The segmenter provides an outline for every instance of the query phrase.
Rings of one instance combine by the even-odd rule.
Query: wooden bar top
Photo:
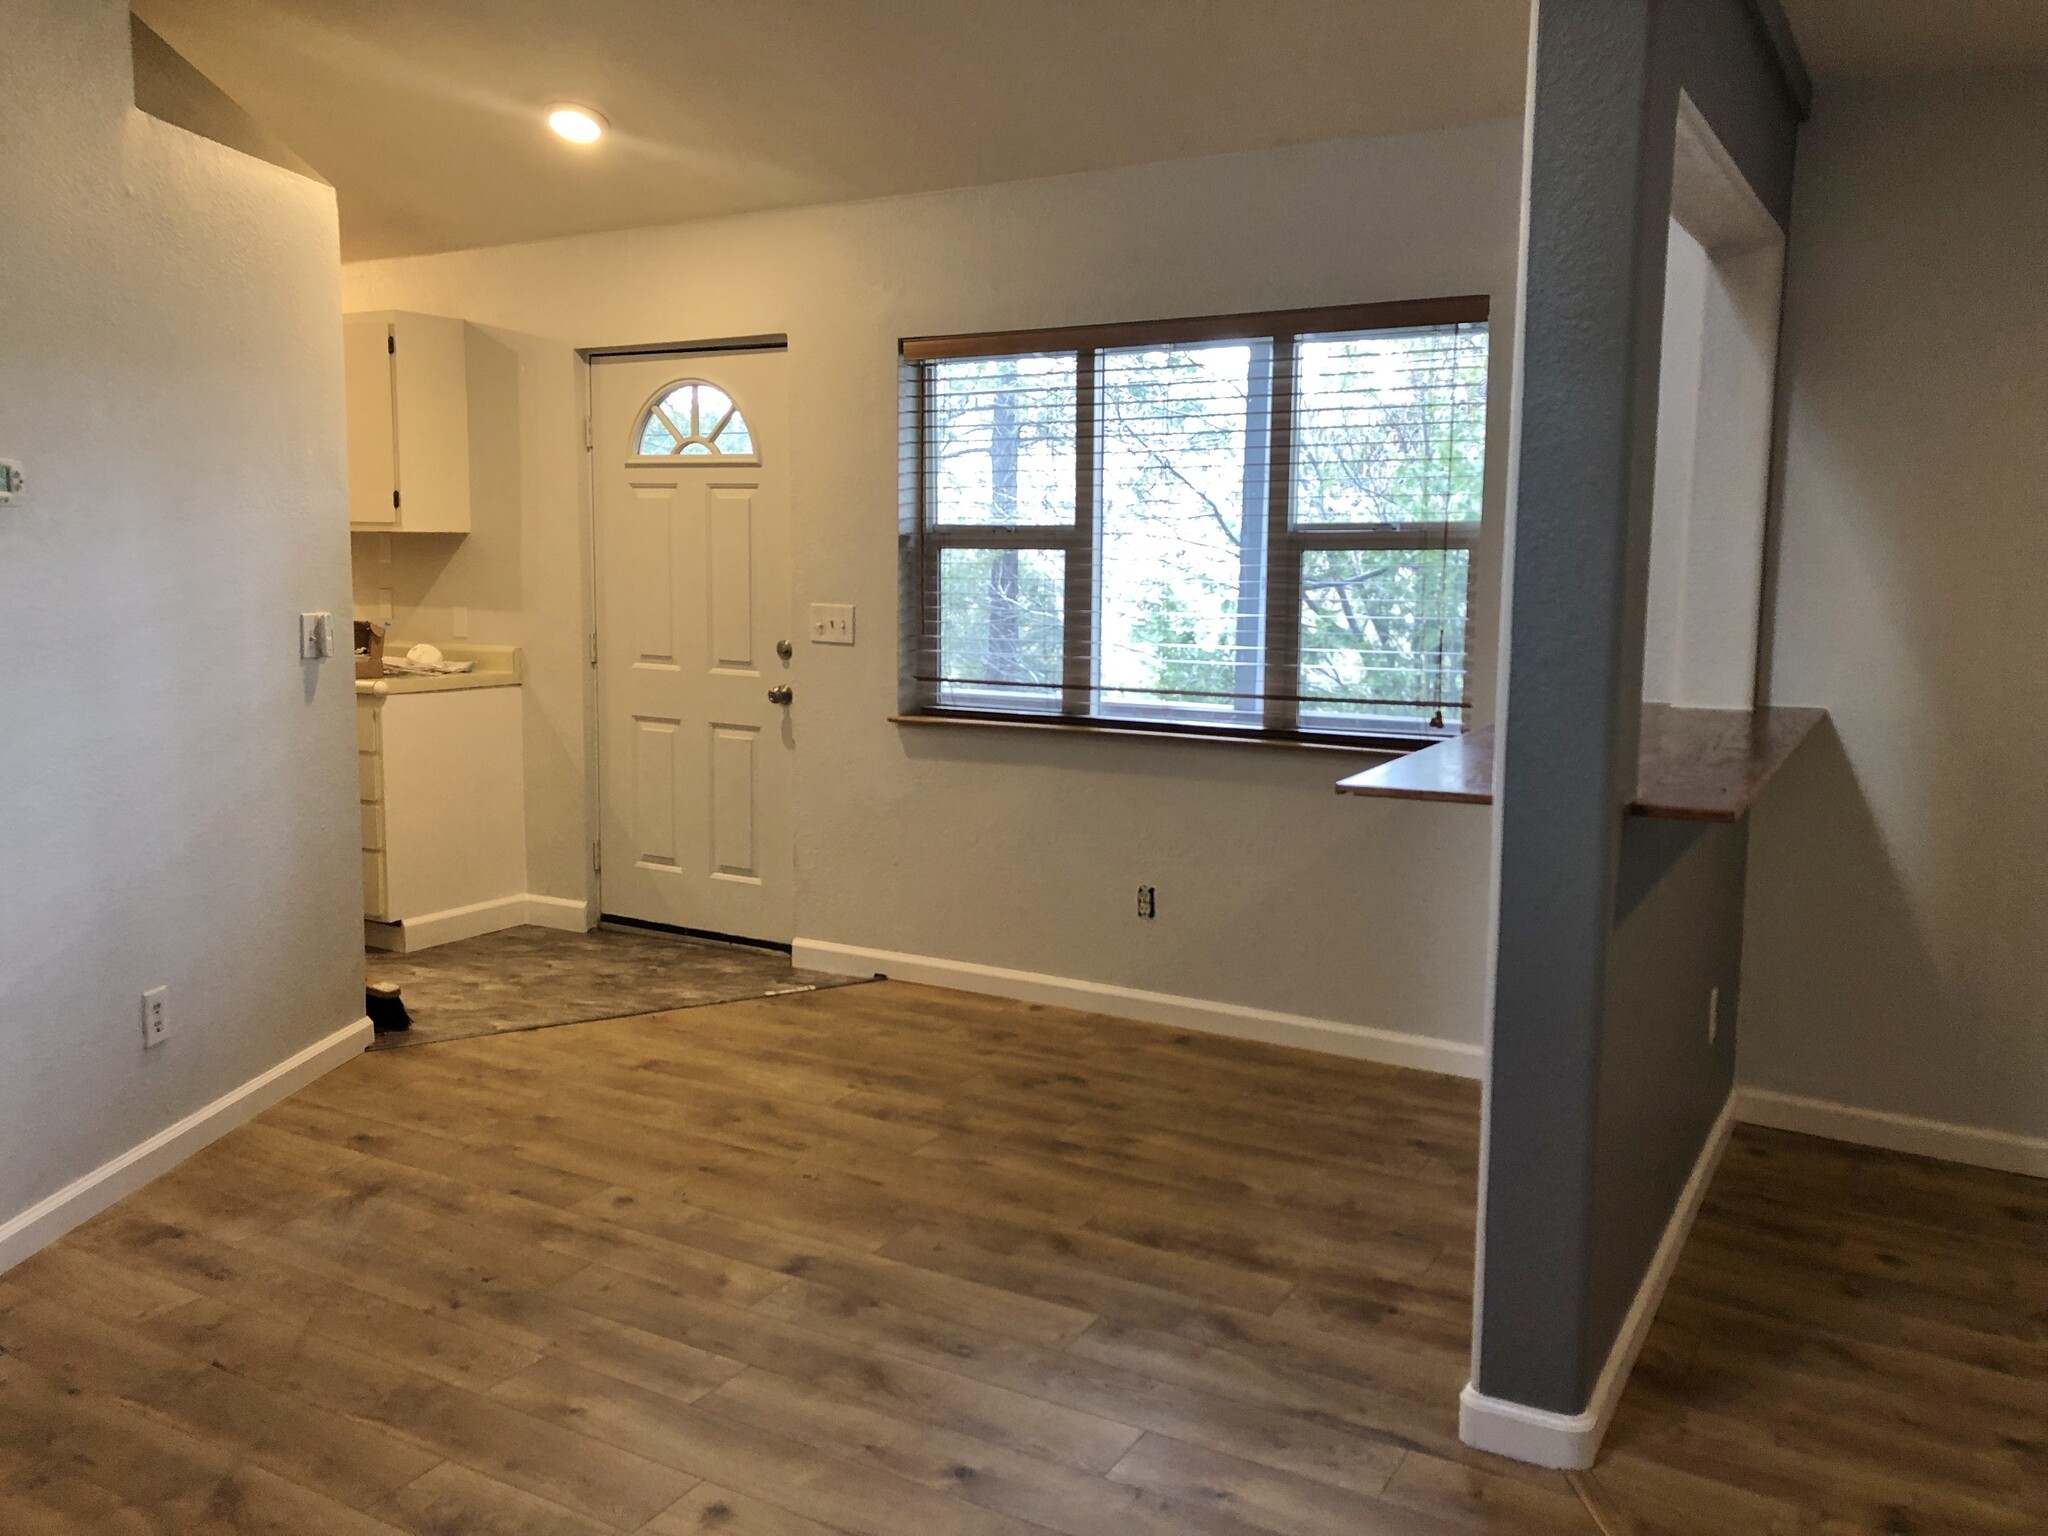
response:
[[[1733,823],[1746,814],[1778,771],[1826,714],[1818,708],[1763,707],[1752,710],[1702,710],[1647,703],[1643,708],[1636,795],[1629,808],[1632,814],[1667,819]],[[1486,805],[1493,800],[1494,727],[1488,726],[1381,764],[1337,782],[1340,794]]]

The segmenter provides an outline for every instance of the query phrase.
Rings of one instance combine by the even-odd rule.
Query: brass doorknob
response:
[[[793,689],[788,685],[776,685],[768,688],[767,695],[770,702],[780,705],[789,705],[793,699]]]

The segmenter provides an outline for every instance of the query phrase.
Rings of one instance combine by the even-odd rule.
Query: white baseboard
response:
[[[1468,1078],[1481,1076],[1485,1054],[1480,1046],[1270,1010],[954,960],[798,938],[792,948],[797,966],[836,974],[869,976],[880,972],[892,978],[1126,1018]]]
[[[592,927],[589,902],[525,893],[391,922],[364,921],[366,945],[382,951],[408,953],[527,924],[583,933]]]
[[[590,902],[582,900],[545,896],[529,893],[525,897],[525,923],[571,932],[586,932],[595,926]]]
[[[2048,1177],[2048,1139],[1869,1109],[1755,1087],[1741,1087],[1736,1092],[1736,1118],[1746,1123],[2034,1177]]]
[[[1485,1395],[1469,1382],[1460,1395],[1460,1439],[1476,1448],[1556,1470],[1582,1470],[1592,1466],[1731,1134],[1736,1102],[1732,1094],[1705,1140],[1616,1337],[1585,1409],[1571,1416]]]
[[[1469,1381],[1460,1393],[1460,1440],[1478,1449],[1534,1465],[1561,1470],[1582,1470],[1592,1465],[1605,1427],[1591,1407],[1577,1415],[1566,1415],[1484,1395]]]
[[[0,1225],[0,1274],[12,1267],[241,1124],[363,1050],[374,1036],[371,1022],[366,1016],[325,1037],[78,1179]]]

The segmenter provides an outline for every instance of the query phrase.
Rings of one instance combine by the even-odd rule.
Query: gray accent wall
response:
[[[1746,830],[1670,828],[1627,818],[1638,748],[1666,249],[1679,92],[1688,93],[1774,217],[1787,218],[1804,77],[1753,0],[1540,0],[1530,112],[1523,372],[1500,784],[1499,877],[1475,1383],[1484,1395],[1564,1414],[1580,1413],[1730,1085]],[[1728,1027],[1706,1044],[1707,995],[1718,984]]]
[[[1624,821],[1605,990],[1593,1129],[1591,1207],[1580,1368],[1588,1390],[1597,1378],[1683,1188],[1733,1086],[1749,824],[1721,825],[1629,818]],[[1717,991],[1719,1027],[1710,1040],[1708,1011]]]

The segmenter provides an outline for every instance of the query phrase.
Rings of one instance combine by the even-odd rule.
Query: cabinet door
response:
[[[470,529],[470,455],[466,349],[468,326],[457,319],[399,313],[389,317],[395,350],[392,356],[399,528],[408,532],[466,532]]]
[[[398,523],[397,473],[394,428],[392,357],[389,350],[390,326],[385,315],[344,317],[344,358],[350,522],[355,527],[391,528]]]

